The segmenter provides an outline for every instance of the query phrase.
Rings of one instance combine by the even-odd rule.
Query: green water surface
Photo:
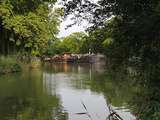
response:
[[[134,86],[130,79],[123,79],[119,72],[114,75],[110,75],[107,71],[105,65],[97,64],[68,64],[64,63],[52,64],[48,63],[41,66],[41,67],[34,69],[26,69],[21,73],[11,74],[0,76],[0,120],[91,120],[89,119],[98,120],[106,120],[106,119],[110,112],[109,113],[108,104],[125,120],[136,120],[135,114],[136,115],[135,109],[132,104],[134,97],[133,97],[139,90],[139,86]],[[86,114],[76,114],[79,113],[83,113],[86,112],[91,116],[91,118]],[[120,76],[118,80],[116,76]]]

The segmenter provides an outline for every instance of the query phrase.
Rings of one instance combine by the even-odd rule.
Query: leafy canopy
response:
[[[22,1],[16,0],[2,0],[4,1],[0,1],[0,16],[2,27],[2,29],[5,29],[9,31],[8,35],[12,34],[13,39],[17,46],[28,53],[34,55],[40,55],[44,50],[47,46],[49,40],[53,40],[56,39],[56,36],[58,32],[58,27],[60,23],[60,19],[59,18],[63,13],[62,9],[58,9],[52,10],[52,5],[57,1],[53,0],[20,0]]]

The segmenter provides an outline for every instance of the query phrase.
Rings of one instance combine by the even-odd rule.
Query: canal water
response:
[[[136,118],[132,113],[132,108],[130,104],[131,99],[133,94],[138,88],[134,87],[130,81],[124,80],[116,80],[114,76],[110,76],[106,69],[104,64],[73,64],[60,63],[56,64],[45,64],[41,67],[34,69],[27,69],[20,73],[13,74],[0,76],[0,120],[106,120],[107,116],[109,116],[110,112],[108,108],[108,104],[118,114],[125,120],[135,120]]]

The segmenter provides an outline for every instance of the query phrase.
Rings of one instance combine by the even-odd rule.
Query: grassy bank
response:
[[[16,57],[5,57],[1,56],[0,59],[0,74],[12,73],[16,72],[20,72],[21,71],[21,67],[19,63],[17,62]]]

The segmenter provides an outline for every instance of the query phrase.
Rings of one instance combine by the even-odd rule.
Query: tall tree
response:
[[[32,0],[20,0],[22,1],[16,0],[15,1],[9,0],[2,0],[4,1],[0,1],[0,31],[1,37],[0,41],[1,43],[0,48],[1,48],[0,52],[4,54],[4,53],[8,54],[10,46],[10,44],[13,44],[14,46],[18,46],[18,49],[29,54],[35,55],[39,55],[43,50],[48,43],[49,40],[51,40],[55,39],[56,35],[58,32],[58,27],[60,22],[59,17],[62,14],[62,10],[56,10],[53,12],[51,6],[57,1],[53,0],[36,0],[38,1]]]

